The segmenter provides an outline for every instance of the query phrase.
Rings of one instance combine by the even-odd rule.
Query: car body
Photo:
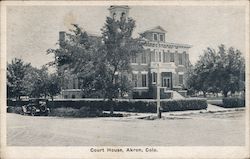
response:
[[[46,99],[42,99],[38,98],[36,99],[30,99],[28,104],[27,105],[23,105],[22,108],[22,112],[24,115],[41,116],[48,116],[48,115],[50,111],[50,109],[48,107],[48,100]]]

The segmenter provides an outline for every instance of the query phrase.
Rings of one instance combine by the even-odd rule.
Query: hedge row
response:
[[[87,107],[90,110],[100,110],[109,111],[111,107],[112,106],[113,106],[115,111],[119,111],[136,112],[156,112],[156,106],[155,102],[136,101],[103,101],[105,100],[97,101],[88,101],[84,100],[78,101],[72,101],[68,100],[70,101],[54,101],[53,105],[52,102],[49,102],[49,107],[51,108],[70,107],[74,108],[79,109],[83,107]]]
[[[230,97],[226,98],[223,98],[223,103],[222,107],[227,108],[243,107],[245,107],[245,100],[244,98],[234,97]]]
[[[172,100],[161,102],[161,107],[163,112],[172,111],[176,111],[191,110],[195,110],[206,109],[207,107],[207,103],[205,99],[181,99],[179,100]]]
[[[136,100],[124,101],[116,101],[96,100],[57,100],[53,102],[49,101],[49,105],[47,106],[51,108],[51,109],[62,108],[66,108],[83,109],[83,107],[90,112],[103,111],[109,111],[111,107],[112,105],[113,107],[115,112],[116,111],[137,112],[146,113],[155,113],[156,111],[156,101],[154,100],[148,100],[140,101]],[[207,104],[206,100],[202,99],[183,99],[179,100],[167,100],[161,101],[161,109],[163,112],[172,111],[196,110],[205,109],[207,108]]]

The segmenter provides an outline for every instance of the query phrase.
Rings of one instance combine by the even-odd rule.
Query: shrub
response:
[[[163,112],[172,111],[178,111],[191,110],[195,110],[206,109],[207,107],[207,103],[205,99],[180,99],[178,100],[169,100],[161,102],[161,107]]]
[[[148,101],[117,101],[97,100],[58,100],[53,102],[55,103],[53,105],[51,101],[49,103],[49,107],[52,109],[61,108],[59,107],[70,108],[81,109],[87,111],[87,110],[91,112],[109,111],[111,107],[112,106],[113,106],[115,111],[119,111],[136,112],[156,112],[156,103],[151,101],[150,102]]]
[[[99,117],[103,115],[103,113],[101,109],[93,109],[93,107],[81,107],[79,110],[79,117]]]
[[[111,106],[115,107],[114,108],[114,111],[136,112],[145,113],[156,113],[156,100],[126,100],[110,101],[98,99],[70,100],[71,99],[67,100],[56,100],[52,103],[53,102],[49,101],[48,106],[49,107],[51,111],[50,116],[61,116],[82,117],[86,117],[105,116],[102,111],[109,111]],[[193,110],[206,109],[207,105],[206,100],[202,99],[182,99],[178,100],[167,100],[161,101],[161,107],[163,112],[170,111],[176,111]]]
[[[51,111],[49,115],[49,116],[53,116],[66,117],[78,117],[79,115],[79,109],[72,108],[66,107],[68,108],[59,108],[51,109]]]
[[[18,100],[18,101],[10,99],[7,99],[7,106],[17,107],[21,107],[20,106],[28,104],[30,102],[27,100]]]
[[[244,98],[234,97],[230,97],[226,98],[223,98],[223,107],[226,108],[230,108],[241,107],[245,107],[245,100]]]

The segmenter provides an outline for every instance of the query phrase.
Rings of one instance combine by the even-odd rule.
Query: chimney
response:
[[[65,31],[60,31],[59,34],[59,47],[60,45],[60,48],[65,41]]]

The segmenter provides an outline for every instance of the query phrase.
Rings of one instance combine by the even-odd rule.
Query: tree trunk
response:
[[[52,106],[54,109],[54,101],[53,96],[51,96],[52,102]]]
[[[113,105],[111,103],[110,110],[110,115],[113,115],[114,109]]]
[[[228,93],[228,91],[223,91],[224,98],[225,97],[227,97]]]
[[[206,98],[206,91],[202,91],[203,93],[204,98]]]

